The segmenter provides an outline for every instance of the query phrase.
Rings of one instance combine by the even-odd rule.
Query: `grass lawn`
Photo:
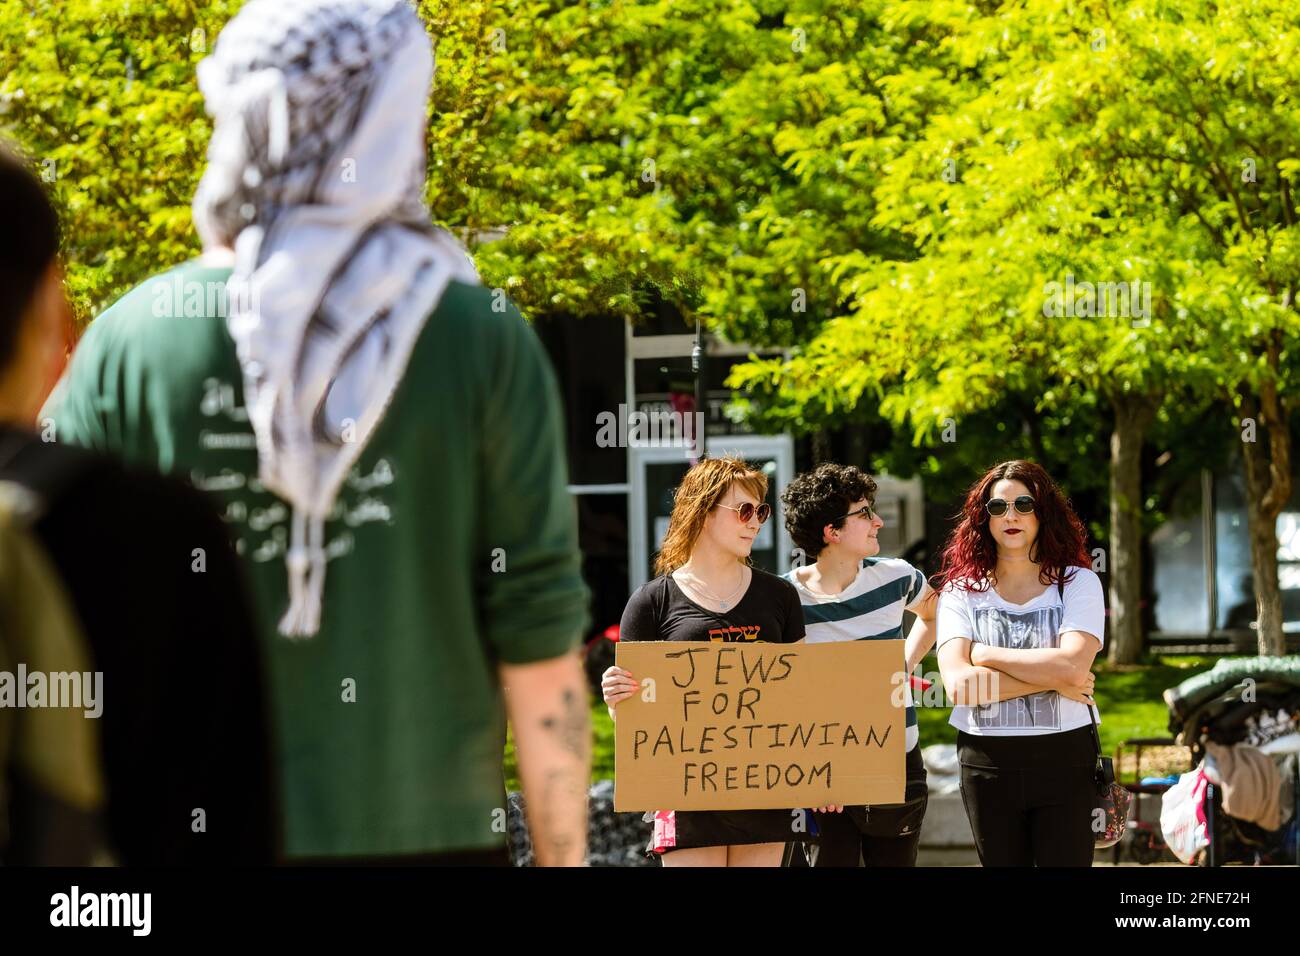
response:
[[[614,725],[602,700],[593,697],[591,716],[593,741],[592,781],[614,778]],[[507,790],[511,792],[521,790],[512,734],[508,731],[504,760],[504,767]]]
[[[1151,658],[1149,663],[1115,668],[1102,660],[1095,665],[1097,704],[1103,721],[1099,728],[1104,752],[1113,755],[1118,742],[1130,738],[1167,736],[1168,713],[1160,693],[1197,673],[1212,668],[1217,656],[1166,656]],[[591,717],[594,737],[592,780],[611,779],[614,773],[614,725],[600,699],[593,699]],[[956,730],[948,724],[950,708],[917,706],[921,745],[956,742]],[[507,788],[512,791],[520,789],[512,738],[507,738],[504,764]],[[1186,768],[1150,764],[1144,758],[1143,774]],[[932,655],[922,663],[921,671],[928,676],[938,671],[936,658]]]

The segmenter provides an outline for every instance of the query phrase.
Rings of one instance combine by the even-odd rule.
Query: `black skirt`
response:
[[[649,856],[678,849],[770,843],[785,843],[798,838],[806,826],[803,810],[770,810],[700,811],[671,811],[671,821],[656,821],[656,812],[645,813],[644,821],[655,822],[655,828],[646,851]]]

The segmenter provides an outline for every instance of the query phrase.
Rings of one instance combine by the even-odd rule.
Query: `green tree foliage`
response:
[[[26,152],[49,183],[63,214],[70,295],[82,322],[147,275],[192,256],[199,249],[190,220],[190,200],[203,169],[210,128],[197,87],[195,67],[238,4],[226,1],[122,0],[12,0],[0,6],[0,129]]]
[[[505,289],[526,311],[635,316],[661,302],[731,340],[795,348],[790,361],[752,362],[735,374],[739,410],[761,425],[811,433],[846,424],[877,437],[872,462],[953,495],[992,460],[1023,454],[1042,460],[1073,493],[1110,497],[1110,520],[1091,523],[1110,550],[1116,661],[1137,656],[1138,539],[1177,480],[1141,485],[1146,440],[1178,449],[1178,476],[1225,453],[1204,435],[1227,435],[1247,465],[1264,646],[1281,648],[1272,521],[1288,496],[1296,346],[1295,285],[1299,262],[1293,193],[1299,173],[1295,1],[1031,0],[1016,3],[801,0],[586,0],[419,0],[439,59],[429,123],[429,203],[435,217],[470,241],[485,282]],[[65,215],[70,290],[82,322],[136,282],[197,252],[189,210],[210,129],[193,73],[239,0],[16,0],[0,6],[0,131],[17,140],[48,178]],[[1136,282],[1137,301],[1052,293],[1053,288]]]
[[[1138,654],[1140,451],[1145,434],[1169,403],[1254,411],[1269,446],[1244,442],[1247,464],[1255,456],[1252,505],[1279,510],[1289,494],[1288,385],[1295,373],[1294,208],[1290,195],[1297,141],[1291,93],[1295,79],[1293,4],[1262,2],[1230,7],[1208,4],[1041,2],[993,7],[957,32],[978,78],[978,93],[934,117],[877,185],[875,225],[908,235],[917,256],[899,261],[862,261],[839,274],[853,311],[828,323],[792,360],[750,364],[733,381],[787,407],[851,408],[867,400],[922,441],[944,423],[999,406],[1009,394],[1033,397],[1039,409],[1058,408],[1086,396],[1108,407],[1111,418],[1111,602],[1117,636],[1111,658],[1131,662]],[[1254,558],[1261,608],[1261,649],[1281,653],[1280,609],[1276,588],[1276,544],[1271,515],[1260,510]],[[1120,299],[1102,302],[1100,284],[1122,282],[1150,290],[1149,309]],[[1052,293],[1076,284],[1080,292],[1062,299]]]

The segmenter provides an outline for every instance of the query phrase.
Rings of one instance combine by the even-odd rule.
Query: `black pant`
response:
[[[928,790],[924,765],[919,746],[907,752],[905,803],[845,807],[842,813],[815,813],[820,838],[811,850],[814,868],[857,867],[860,859],[867,867],[915,867],[922,821],[928,801]]]
[[[1089,726],[1070,731],[1036,736],[977,736],[958,732],[958,752],[961,765],[961,792],[982,865],[989,867],[1012,866],[1091,866],[1095,839],[1091,823],[1096,797],[1094,774],[1096,754]]]

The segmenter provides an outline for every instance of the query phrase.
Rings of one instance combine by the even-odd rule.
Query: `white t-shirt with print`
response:
[[[1104,645],[1105,606],[1101,581],[1090,568],[1069,568],[1062,598],[1055,583],[1025,604],[1014,604],[1002,599],[992,587],[982,592],[951,587],[939,593],[936,627],[936,649],[951,639],[962,638],[1001,648],[1034,649],[1059,647],[1061,633],[1078,630],[1093,635]],[[949,721],[951,725],[971,735],[1024,736],[1057,733],[1076,729],[1090,724],[1089,708],[1052,690],[984,705],[955,705]]]

